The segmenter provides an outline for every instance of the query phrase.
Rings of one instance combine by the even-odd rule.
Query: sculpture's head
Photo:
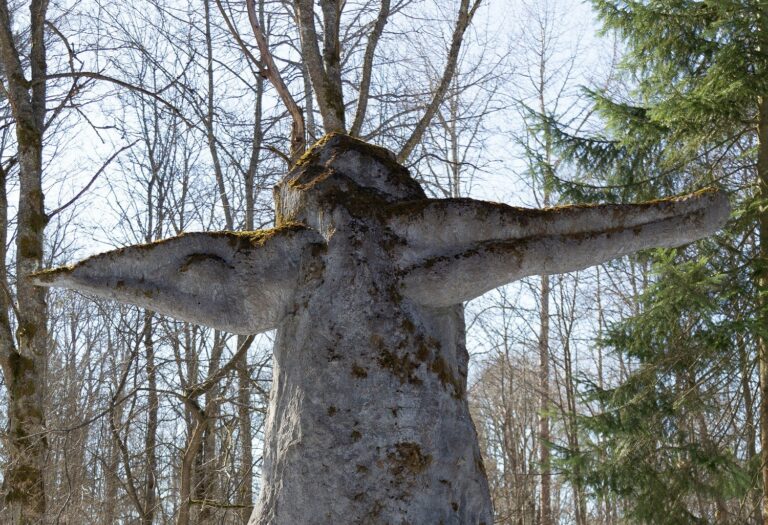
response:
[[[395,155],[390,151],[338,133],[331,133],[318,142],[298,160],[295,166],[274,189],[277,226],[293,222],[300,222],[317,227],[338,207],[343,207],[349,211],[359,210],[369,216],[377,205],[426,198],[423,189],[410,175],[406,168],[397,163]]]

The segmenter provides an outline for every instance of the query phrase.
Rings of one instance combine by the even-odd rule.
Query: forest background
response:
[[[310,144],[334,127],[316,68],[303,46],[313,40],[321,50],[325,74],[343,92],[345,132],[392,149],[433,197],[480,197],[532,208],[578,202],[624,202],[665,197],[715,185],[729,192],[734,213],[725,232],[679,250],[652,250],[576,273],[533,278],[496,290],[465,306],[472,363],[469,393],[499,524],[767,523],[768,449],[768,358],[765,347],[768,256],[760,240],[768,233],[768,100],[768,6],[760,0],[614,2],[555,0],[323,0],[315,7],[315,33],[298,13],[308,0],[138,0],[127,2],[1,2],[0,9],[0,247],[5,264],[0,272],[0,523],[32,523],[37,512],[48,523],[246,523],[259,488],[260,448],[271,375],[271,333],[247,339],[65,291],[45,292],[25,284],[25,275],[41,267],[65,264],[109,248],[156,240],[185,231],[270,228],[273,219],[272,190],[303,141]],[[295,111],[303,114],[304,130],[296,129]]]

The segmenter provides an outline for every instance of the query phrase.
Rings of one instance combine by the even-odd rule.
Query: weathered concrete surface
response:
[[[350,150],[347,141],[334,139],[277,187],[279,223],[299,221],[321,232],[327,240],[322,267],[300,279],[293,306],[280,326],[275,351],[276,377],[268,422],[263,475],[265,482],[251,524],[328,523],[492,524],[489,492],[466,399],[467,354],[464,343],[462,306],[435,308],[418,304],[401,296],[397,240],[386,227],[384,211],[390,201],[425,197],[419,187],[381,151],[356,143],[363,151]],[[380,163],[370,156],[381,155]]]
[[[186,233],[170,239],[128,247],[97,255],[71,266],[36,273],[37,283],[43,286],[57,286],[80,290],[101,297],[133,304],[192,322],[239,334],[255,334],[275,328],[292,296],[299,273],[302,254],[315,243],[325,243],[316,232],[299,224],[288,224],[276,229],[257,232]]]
[[[73,267],[40,273],[36,281],[41,285],[66,286],[144,306],[184,319],[247,334],[278,327],[273,384],[267,426],[262,487],[251,525],[340,524],[492,524],[492,513],[488,487],[466,399],[467,358],[461,302],[525,275],[574,270],[649,246],[675,246],[713,232],[728,216],[727,200],[714,191],[683,198],[631,206],[566,207],[549,210],[527,210],[472,200],[430,200],[388,151],[334,134],[320,142],[275,189],[277,229],[262,234],[196,234],[98,256]]]

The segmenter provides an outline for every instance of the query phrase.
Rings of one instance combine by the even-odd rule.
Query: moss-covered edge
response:
[[[211,232],[185,232],[173,237],[147,243],[137,244],[94,255],[76,263],[55,268],[47,269],[35,272],[27,276],[36,284],[53,283],[57,277],[68,274],[83,265],[105,257],[113,257],[129,250],[151,250],[155,248],[180,239],[196,236],[204,236],[210,238],[224,238],[228,240],[234,249],[238,251],[262,247],[269,241],[279,235],[288,233],[292,234],[311,230],[305,224],[293,222],[275,228],[251,231],[231,231],[227,230]]]

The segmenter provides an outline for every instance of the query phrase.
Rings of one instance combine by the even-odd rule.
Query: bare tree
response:
[[[523,2],[521,12],[526,22],[521,29],[521,36],[514,42],[523,53],[516,72],[521,83],[515,106],[525,127],[518,135],[518,141],[521,145],[535,200],[539,206],[550,207],[559,200],[555,190],[557,180],[562,178],[560,162],[554,152],[554,141],[547,127],[537,122],[541,117],[575,121],[574,128],[584,119],[582,105],[574,92],[578,47],[567,41],[566,25],[567,8],[557,2]],[[554,398],[557,394],[552,387],[555,348],[552,341],[551,310],[553,296],[552,277],[543,274],[536,288],[538,307],[538,326],[539,384],[537,390],[540,396],[539,429],[540,505],[539,512],[541,525],[553,525],[558,519],[553,508],[553,477],[551,461],[551,444],[556,441],[552,433],[552,412],[555,407]],[[561,339],[564,362],[568,362],[570,349],[569,338]],[[583,507],[576,505],[575,519],[578,524],[583,523]],[[576,406],[561,406],[565,419],[576,416],[570,410]],[[573,389],[568,366],[564,369],[569,381],[565,389]]]
[[[499,288],[495,297],[486,299],[480,307],[484,314],[476,320],[485,345],[494,353],[479,366],[481,373],[469,392],[473,418],[477,427],[494,503],[495,522],[503,524],[532,525],[537,521],[537,493],[538,483],[537,468],[539,404],[537,366],[527,354],[535,355],[535,343],[526,332],[518,332],[517,322],[520,317],[521,289]]]

